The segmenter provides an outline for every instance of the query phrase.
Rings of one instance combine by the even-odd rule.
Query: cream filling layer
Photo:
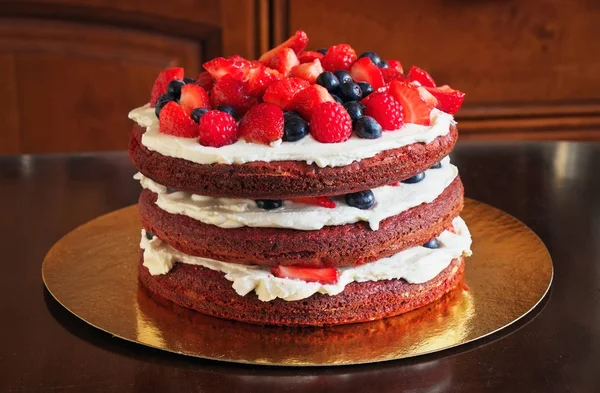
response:
[[[285,201],[282,207],[272,210],[266,210],[258,208],[255,201],[248,199],[216,198],[180,192],[168,193],[166,187],[159,184],[139,173],[134,176],[143,187],[158,194],[156,204],[163,210],[173,214],[181,214],[210,225],[214,225],[222,228],[257,227],[282,228],[301,230],[318,230],[326,226],[343,225],[367,220],[372,230],[378,230],[381,221],[424,203],[431,203],[451,184],[458,174],[457,168],[449,163],[449,157],[442,159],[442,168],[426,170],[425,179],[418,183],[412,184],[401,183],[397,186],[384,186],[372,189],[377,203],[371,209],[363,210],[347,205],[342,197],[332,198],[337,206],[333,208],[328,208],[289,201]]]
[[[345,142],[330,144],[318,142],[310,135],[297,142],[275,143],[268,145],[247,142],[242,138],[233,144],[217,148],[199,145],[196,138],[182,138],[160,133],[158,120],[154,109],[147,104],[129,112],[129,118],[147,129],[142,138],[142,145],[165,156],[183,159],[200,164],[241,164],[257,161],[269,162],[276,161],[302,161],[322,167],[335,167],[348,165],[355,161],[375,156],[378,153],[416,143],[429,143],[438,137],[448,134],[450,127],[456,124],[452,116],[436,109],[431,111],[431,126],[424,126],[410,123],[402,126],[399,130],[386,132],[378,139],[364,139],[354,136]]]
[[[420,246],[407,249],[389,257],[355,267],[339,268],[340,276],[337,284],[328,284],[276,277],[271,274],[268,267],[243,265],[218,261],[206,258],[191,256],[177,250],[154,236],[152,240],[147,239],[145,230],[142,230],[140,247],[144,250],[144,265],[152,275],[159,275],[168,273],[176,262],[202,266],[206,268],[224,273],[226,279],[232,282],[232,287],[242,297],[254,290],[261,301],[268,301],[279,298],[289,301],[301,300],[317,293],[332,295],[340,294],[348,283],[397,279],[403,279],[412,284],[424,283],[434,278],[456,258],[471,255],[471,236],[465,222],[458,216],[453,222],[456,233],[445,231],[438,236],[440,248],[431,249]]]

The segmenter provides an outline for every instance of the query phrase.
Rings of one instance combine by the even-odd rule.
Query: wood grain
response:
[[[15,66],[15,58],[12,54],[2,53],[0,56],[0,98],[0,127],[0,153],[13,154],[19,153],[21,148],[20,137],[20,129],[18,113],[19,111],[17,99],[18,90],[16,84],[17,77]]]

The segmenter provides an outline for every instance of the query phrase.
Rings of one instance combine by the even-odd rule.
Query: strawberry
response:
[[[402,107],[389,93],[375,92],[368,96],[369,98],[366,104],[364,114],[373,118],[379,123],[384,131],[397,130],[404,124]]]
[[[218,80],[226,75],[230,75],[235,79],[242,80],[249,70],[251,65],[249,61],[242,58],[239,56],[235,55],[229,58],[219,57],[203,64],[203,66],[214,78]]]
[[[292,68],[291,72],[291,76],[300,78],[306,80],[312,84],[316,84],[316,79],[324,70],[321,64],[319,59],[315,59],[315,60],[311,62],[298,65]]]
[[[250,69],[248,73],[247,91],[250,95],[257,96],[262,96],[265,92],[268,87],[273,83],[284,78],[282,74],[275,70],[268,68],[261,64],[257,66]]]
[[[292,78],[294,77],[277,81],[270,85],[266,90],[263,97],[264,102],[275,104],[284,110],[287,110],[292,102],[296,94],[311,85],[308,81],[298,78]]]
[[[397,60],[387,60],[387,61],[389,68],[394,69],[403,74],[403,68],[401,62]]]
[[[430,93],[437,99],[438,103],[436,106],[439,109],[447,113],[451,114],[455,114],[461,107],[465,97],[465,93],[461,92],[457,90],[454,90],[447,85],[432,88],[428,87],[424,88]]]
[[[313,84],[297,93],[294,97],[290,105],[290,108],[298,112],[309,122],[316,107],[325,102],[335,102],[334,98],[331,95],[325,88],[317,84]]]
[[[419,82],[421,86],[430,87],[434,87],[436,86],[435,82],[431,76],[427,72],[422,69],[415,66],[412,66],[407,76],[409,81],[414,81]]]
[[[234,143],[238,138],[238,129],[234,118],[227,113],[217,110],[212,110],[202,115],[197,126],[199,137],[198,142],[202,145],[206,146],[219,147]]]
[[[333,72],[339,70],[349,70],[357,58],[356,54],[354,50],[350,45],[346,44],[341,44],[330,47],[327,52],[322,59],[321,62],[325,70]]]
[[[457,234],[457,231],[453,224],[450,224],[445,230],[450,232],[454,234]]]
[[[430,125],[430,114],[432,107],[423,100],[419,94],[417,87],[405,81],[392,81],[390,85],[390,94],[402,105],[404,117],[404,121],[407,123],[412,123],[424,125]]]
[[[282,74],[288,76],[290,73],[292,68],[300,64],[298,59],[296,55],[292,49],[288,48],[283,48],[274,54],[268,66],[278,71]]]
[[[217,81],[212,90],[211,97],[211,102],[213,107],[216,107],[220,105],[227,105],[233,107],[237,114],[242,115],[253,106],[258,105],[258,98],[248,95],[243,82],[235,79],[231,75],[227,74]]]
[[[375,89],[376,89],[385,85],[384,78],[381,71],[379,67],[373,63],[371,59],[367,57],[364,57],[357,60],[352,66],[350,70],[350,74],[352,78],[355,82],[360,82],[362,81],[367,82]]]
[[[155,81],[151,91],[150,105],[155,106],[158,99],[161,95],[167,92],[167,87],[170,81],[175,80],[182,80],[184,77],[184,69],[178,67],[165,70],[159,73],[159,74]]]
[[[211,90],[215,82],[215,80],[212,76],[211,74],[206,71],[204,71],[199,74],[195,79],[195,83],[204,88],[207,92]]]
[[[406,80],[406,77],[401,73],[397,70],[393,68],[382,68],[384,69],[380,69],[384,80],[386,84],[390,83],[393,80],[402,80],[400,81]]]
[[[295,203],[306,204],[323,207],[328,208],[336,208],[336,203],[327,197],[301,197],[299,198],[295,198],[289,199]]]
[[[162,133],[180,137],[193,138],[198,135],[198,126],[189,116],[182,107],[172,100],[166,104],[162,109],[160,113],[159,124],[159,131]]]
[[[296,279],[308,282],[318,282],[322,284],[335,284],[339,278],[339,271],[334,268],[320,268],[296,266],[285,266],[277,265],[271,267],[271,273],[275,276],[281,278]]]
[[[239,124],[239,132],[247,141],[251,142],[267,144],[278,140],[283,137],[284,124],[283,111],[276,105],[268,103],[261,103],[249,110],[242,118]]]
[[[181,97],[179,102],[180,104],[188,115],[196,108],[210,108],[208,93],[201,87],[197,85],[191,83],[185,85],[181,87]]]
[[[308,43],[308,38],[305,32],[299,29],[294,35],[284,42],[276,47],[263,54],[258,60],[265,65],[269,65],[273,56],[280,50],[285,48],[289,48],[293,50],[296,55],[302,52]]]
[[[379,88],[374,91],[374,93],[389,93],[389,85],[385,85],[385,86]],[[367,104],[372,94],[369,95],[361,100],[361,102],[365,105]]]
[[[420,85],[417,89],[421,98],[430,106],[433,108],[438,106],[438,102],[437,98],[430,93],[425,87],[421,86]]]
[[[313,111],[310,122],[310,133],[316,140],[322,143],[338,143],[348,140],[352,134],[352,121],[344,106],[336,102],[326,102],[317,106]]]
[[[304,51],[298,55],[298,60],[299,58],[300,63],[308,63],[314,61],[315,59],[319,59],[323,58],[324,55],[322,53],[314,51]]]

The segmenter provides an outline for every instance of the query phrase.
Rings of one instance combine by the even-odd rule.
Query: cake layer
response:
[[[328,196],[341,195],[382,186],[406,179],[424,171],[440,161],[452,151],[458,136],[457,127],[452,123],[447,134],[440,136],[425,144],[419,142],[380,152],[374,156],[354,161],[347,165],[336,167],[321,167],[301,161],[255,161],[242,164],[200,164],[185,159],[170,157],[149,149],[141,143],[145,128],[136,124],[133,128],[129,145],[129,153],[139,172],[165,186],[188,193],[215,197],[261,199],[286,199],[305,196]]]
[[[144,227],[172,246],[185,254],[241,264],[272,265],[300,265],[317,267],[332,266],[352,266],[376,260],[396,253],[407,248],[424,244],[435,237],[445,229],[451,226],[453,219],[458,216],[463,206],[463,187],[458,175],[447,188],[432,202],[419,205],[382,221],[376,231],[372,230],[367,222],[333,226],[326,226],[319,230],[299,230],[276,228],[260,228],[246,227],[226,229],[203,223],[184,215],[167,213],[156,204],[157,194],[147,189],[142,190],[139,201],[140,217]]]

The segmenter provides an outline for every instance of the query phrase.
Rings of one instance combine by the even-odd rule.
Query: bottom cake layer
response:
[[[139,281],[150,291],[177,304],[211,316],[255,324],[297,326],[314,326],[335,325],[370,321],[398,315],[424,306],[437,300],[461,283],[464,275],[464,257],[454,258],[449,266],[431,280],[418,284],[410,284],[403,280],[390,280],[355,282],[348,284],[342,292],[334,296],[318,293],[299,301],[287,301],[279,298],[268,302],[261,301],[254,292],[241,297],[234,289],[223,273],[200,266],[187,264],[177,263],[168,274],[153,276],[143,264],[143,249],[140,253],[139,270]]]

